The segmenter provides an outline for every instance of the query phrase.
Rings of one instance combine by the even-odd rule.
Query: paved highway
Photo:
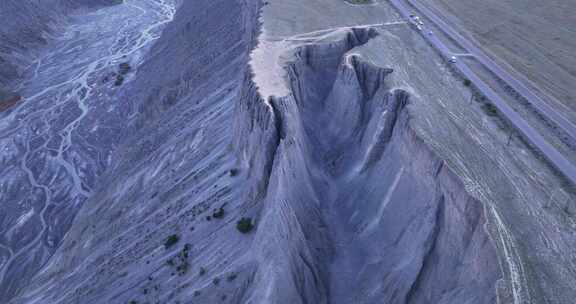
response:
[[[463,62],[458,60],[452,64],[456,69],[473,82],[476,86],[499,110],[536,148],[540,150],[551,163],[574,184],[576,184],[576,166],[546,141],[544,137],[516,112],[484,81],[469,67]],[[567,132],[572,138],[576,140],[576,125],[554,110],[524,85],[501,68],[470,42],[456,32],[428,9],[411,1],[406,0],[420,11],[420,15],[424,16],[430,20],[447,35],[462,45],[468,52],[467,56],[473,56],[481,63],[504,81],[526,99],[545,116]],[[462,55],[453,53],[437,36],[426,31],[422,31],[425,38],[447,58]],[[403,0],[389,0],[405,19],[411,20],[410,14],[419,15]]]

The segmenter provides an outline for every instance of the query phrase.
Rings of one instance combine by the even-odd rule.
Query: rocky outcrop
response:
[[[451,171],[411,130],[408,105],[410,98],[409,93],[386,86],[386,77],[392,70],[373,66],[348,53],[354,47],[364,43],[376,33],[368,30],[352,30],[337,42],[320,44],[302,48],[296,52],[296,60],[288,70],[293,95],[271,99],[267,105],[274,114],[278,136],[267,192],[259,218],[259,227],[254,250],[260,266],[255,278],[255,290],[250,299],[255,303],[373,303],[381,301],[395,303],[494,303],[496,297],[495,286],[500,274],[495,251],[484,228],[485,220],[482,204],[468,195],[460,181]]]

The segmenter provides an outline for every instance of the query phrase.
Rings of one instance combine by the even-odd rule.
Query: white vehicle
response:
[[[429,30],[428,35],[432,36],[430,35],[433,35],[433,33],[434,32],[430,31]]]
[[[453,56],[451,58],[450,56],[449,62],[452,63],[456,63],[456,58],[457,57]]]
[[[421,21],[418,21],[418,24],[422,26],[425,24]]]

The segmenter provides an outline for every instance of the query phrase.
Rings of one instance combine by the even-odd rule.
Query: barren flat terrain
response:
[[[558,0],[542,1],[520,0],[495,0],[473,1],[449,0],[416,0],[428,6],[445,19],[464,35],[474,40],[494,59],[521,78],[527,78],[531,84],[543,93],[554,98],[553,105],[560,110],[569,111],[572,116],[576,110],[576,57],[576,1]]]

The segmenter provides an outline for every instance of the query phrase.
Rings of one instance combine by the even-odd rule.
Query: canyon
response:
[[[13,304],[44,303],[376,303],[569,303],[575,297],[576,263],[573,252],[576,242],[576,192],[573,186],[506,122],[503,116],[486,114],[485,104],[438,53],[385,1],[357,5],[335,0],[285,0],[279,1],[227,0],[23,1],[9,0],[0,5],[0,16],[5,24],[0,31],[0,88],[6,97],[21,96],[20,101],[0,110],[0,302]],[[252,226],[242,231],[238,222],[249,218]]]

